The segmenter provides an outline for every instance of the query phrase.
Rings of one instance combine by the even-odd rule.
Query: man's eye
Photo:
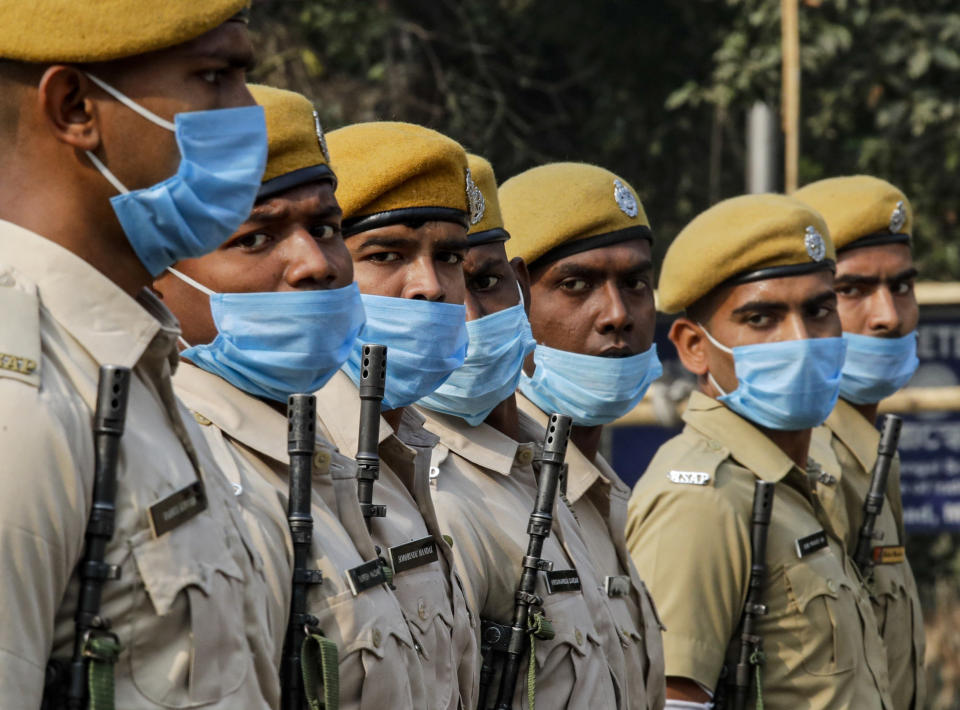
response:
[[[471,290],[479,291],[491,289],[495,287],[502,281],[502,277],[495,275],[487,275],[476,277],[472,280]]]
[[[746,322],[753,327],[763,328],[768,326],[772,323],[772,319],[769,315],[763,314],[753,314],[746,319]]]
[[[913,290],[913,286],[914,286],[912,281],[904,281],[893,284],[891,287],[892,292],[897,295],[905,295],[911,293]]]
[[[264,247],[270,241],[271,237],[264,233],[252,233],[240,237],[233,242],[231,246],[242,248],[243,250],[255,251]]]
[[[837,294],[848,298],[857,297],[861,295],[861,291],[858,287],[850,285],[851,286],[840,286],[835,289]]]
[[[437,255],[437,259],[442,263],[451,264],[460,264],[463,260],[463,255],[455,252],[444,252]]]
[[[316,239],[321,240],[329,239],[336,235],[338,230],[334,227],[328,224],[321,224],[313,227],[310,231],[311,235]]]
[[[627,280],[626,285],[628,289],[639,291],[643,291],[650,287],[646,279],[642,278],[632,278]]]
[[[204,71],[200,74],[200,78],[205,82],[211,84],[218,84],[222,77],[223,71],[211,69]]]
[[[559,285],[565,290],[572,291],[585,291],[590,285],[586,279],[578,278],[572,278],[564,281]]]
[[[822,304],[812,309],[811,316],[816,319],[821,319],[826,317],[833,313],[835,309],[834,307],[828,304]]]
[[[395,252],[376,252],[365,257],[367,260],[379,263],[390,263],[398,261],[400,257],[399,253]]]

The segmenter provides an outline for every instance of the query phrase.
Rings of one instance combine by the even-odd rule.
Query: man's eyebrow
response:
[[[882,281],[891,282],[897,282],[915,278],[919,272],[915,267],[911,267],[886,279],[882,279],[876,276],[871,276],[856,274],[847,274],[836,277],[834,283],[849,285],[855,284],[867,286],[872,286],[879,285]]]
[[[374,236],[363,239],[360,245],[361,249],[370,247],[393,248],[414,248],[420,243],[419,239],[411,237],[381,237]]]
[[[803,307],[806,308],[819,305],[826,302],[836,301],[837,299],[836,293],[833,288],[822,292],[807,299],[803,303]]]
[[[888,281],[893,282],[903,281],[916,278],[919,274],[918,269],[914,267],[911,267],[889,278]]]
[[[256,58],[252,48],[246,44],[242,47],[238,47],[236,42],[228,37],[208,42],[200,42],[191,47],[187,51],[190,56],[201,58],[211,58],[223,61],[230,67],[250,72],[256,68]]]
[[[465,251],[469,249],[470,245],[466,238],[448,238],[437,241],[434,245],[434,251]]]
[[[471,265],[469,269],[470,274],[475,274],[501,267],[508,266],[503,260],[495,257],[487,257],[475,265]],[[467,270],[465,267],[465,273]]]
[[[566,278],[570,277],[593,278],[603,277],[604,271],[597,268],[575,263],[568,263],[558,265],[552,275],[553,278]]]
[[[737,315],[749,312],[760,311],[785,311],[789,308],[787,303],[780,301],[761,301],[757,300],[748,302],[733,310],[731,315]]]
[[[289,210],[285,203],[278,203],[268,202],[260,205],[255,205],[250,214],[250,219],[258,221],[281,221],[289,215]]]

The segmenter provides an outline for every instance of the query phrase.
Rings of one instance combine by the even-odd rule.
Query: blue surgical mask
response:
[[[390,410],[410,405],[433,392],[448,379],[452,372],[464,363],[468,342],[465,320],[466,310],[464,305],[416,299],[408,299],[361,294],[366,314],[366,323],[347,361],[342,368],[355,384],[359,384],[361,351],[364,344],[381,344],[387,346],[387,368],[383,409]]]
[[[266,164],[268,149],[264,110],[259,106],[180,113],[173,124],[149,111],[101,80],[88,74],[88,78],[116,99],[151,122],[175,133],[181,157],[178,173],[150,188],[130,191],[113,174],[96,155],[88,151],[87,155],[100,172],[121,194],[111,198],[111,205],[136,255],[154,278],[169,266],[184,259],[205,255],[224,243],[248,217],[256,199]]]
[[[899,338],[883,338],[844,332],[843,337],[847,344],[846,360],[843,367],[840,388],[840,397],[854,404],[874,404],[891,395],[906,385],[918,367],[919,361],[916,353],[918,333],[914,332]]]
[[[549,413],[556,412],[573,417],[574,425],[595,426],[607,424],[629,412],[642,399],[650,384],[663,373],[654,343],[646,352],[627,357],[613,358],[579,354],[550,348],[539,343],[534,352],[535,370],[533,376],[521,375],[519,390],[543,411]]]
[[[321,388],[345,362],[364,323],[364,310],[356,282],[340,289],[275,292],[230,293],[218,294],[179,272],[169,269],[174,275],[209,295],[211,312],[219,333],[212,343],[188,347],[180,355],[252,395],[282,402],[294,393],[311,393]]]
[[[524,359],[536,346],[523,305],[517,305],[466,323],[469,342],[465,362],[434,392],[417,403],[428,409],[462,418],[472,426],[480,424],[497,405],[515,392],[519,381]]]
[[[730,348],[721,344],[701,325],[703,331],[711,343],[722,351],[733,355],[735,372],[738,380],[738,387],[730,393],[725,393],[710,373],[708,379],[722,395],[718,399],[736,413],[760,426],[774,430],[797,431],[819,426],[827,419],[838,399],[841,375],[846,348],[845,340],[840,337],[813,338],[746,345]]]

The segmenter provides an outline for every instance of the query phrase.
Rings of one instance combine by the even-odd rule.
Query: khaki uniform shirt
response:
[[[117,708],[268,708],[280,706],[274,644],[266,626],[267,590],[262,567],[228,482],[214,463],[191,415],[175,398],[169,377],[176,364],[177,323],[167,309],[146,290],[135,301],[80,258],[50,241],[7,222],[0,222],[0,541],[0,609],[0,707],[32,709],[39,707],[47,658],[71,658],[78,588],[77,566],[82,557],[94,479],[92,419],[100,364],[132,367],[125,432],[120,443],[115,532],[106,552],[106,563],[120,566],[121,579],[104,581],[102,608],[124,648],[115,667]],[[199,480],[203,483],[208,508],[157,537],[151,528],[149,508]]]
[[[607,598],[607,605],[615,620],[609,632],[603,635],[603,642],[613,666],[620,687],[625,688],[632,707],[661,708],[665,700],[664,662],[661,635],[663,628],[654,603],[627,551],[625,531],[630,490],[600,454],[592,463],[571,440],[567,447],[565,462],[567,466],[566,498],[577,520],[596,572],[601,582],[607,577],[630,577],[631,594],[624,596]],[[526,438],[542,443],[548,415],[517,391],[518,409],[529,417],[521,420],[521,430]],[[618,655],[624,658],[623,664],[616,662]]]
[[[527,524],[534,505],[538,486],[533,464],[536,448],[534,443],[519,444],[485,423],[473,428],[459,418],[421,409],[427,420],[426,427],[441,438],[432,458],[431,488],[442,529],[452,537],[454,555],[472,607],[478,609],[482,618],[506,625],[511,624],[523,558],[528,542]],[[596,706],[606,708],[631,707],[618,698],[621,692],[601,642],[600,626],[610,635],[613,620],[601,596],[602,583],[594,572],[577,524],[565,502],[556,503],[552,533],[545,541],[542,557],[553,562],[554,571],[573,570],[580,578],[581,590],[550,593],[541,574],[535,593],[543,599],[543,614],[551,620],[556,634],[552,640],[536,640],[536,705],[551,708]],[[519,680],[514,693],[513,707],[527,708],[527,682]],[[488,692],[488,707],[492,706],[500,683],[497,676]],[[642,654],[643,644],[629,641]]]
[[[781,449],[754,426],[713,399],[695,391],[684,415],[686,429],[661,447],[631,495],[627,533],[632,556],[648,581],[668,630],[664,634],[667,676],[689,678],[710,689],[716,688],[728,647],[736,634],[746,598],[751,562],[751,518],[756,478],[776,483],[768,541],[763,597],[769,613],[759,618],[758,631],[767,660],[761,669],[765,705],[774,708],[891,708],[885,658],[869,598],[844,548],[811,489],[808,473],[797,468]],[[797,541],[819,533],[823,544],[800,558]],[[828,473],[836,470],[836,460],[820,462]]]
[[[909,562],[904,557],[897,562],[875,565],[872,579],[867,583],[886,651],[894,708],[901,710],[924,708],[925,684],[923,665],[925,646],[923,622],[917,587]],[[819,497],[834,527],[845,539],[848,552],[854,553],[863,519],[863,504],[869,488],[872,469],[877,457],[879,433],[853,406],[841,399],[825,425],[814,431],[811,455],[816,458],[818,450],[828,446],[841,465],[840,480],[822,477],[817,487]],[[899,459],[895,459],[888,482],[888,494],[874,530],[879,536],[874,546],[901,548],[890,552],[901,552],[905,543],[900,492]]]
[[[372,518],[367,545],[372,556],[376,546],[386,558],[389,548],[427,537],[434,538],[439,560],[398,573],[394,578],[395,594],[404,612],[417,649],[422,658],[427,694],[426,709],[440,710],[475,707],[479,680],[478,618],[468,609],[461,581],[455,571],[452,551],[442,537],[429,491],[429,460],[437,438],[422,428],[424,418],[408,407],[397,433],[381,418],[380,424],[380,479],[374,483],[373,502],[387,506],[386,518]],[[354,455],[357,451],[360,405],[358,389],[344,373],[338,372],[317,395],[320,429],[345,455]]]
[[[310,566],[323,572],[323,584],[310,586],[307,611],[318,618],[320,631],[339,646],[340,706],[343,710],[392,707],[405,708],[424,707],[426,689],[420,659],[396,596],[383,584],[353,595],[345,572],[374,557],[372,549],[365,558],[352,539],[367,535],[358,502],[354,462],[342,456],[330,443],[319,439],[313,459],[312,513],[314,524]],[[278,651],[282,650],[290,601],[292,570],[292,549],[287,518],[288,489],[287,418],[266,403],[242,391],[217,376],[184,361],[174,380],[179,395],[196,416],[218,463],[230,479],[266,566],[272,594],[270,629]]]

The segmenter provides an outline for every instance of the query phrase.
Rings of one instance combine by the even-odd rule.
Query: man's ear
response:
[[[55,65],[48,68],[43,74],[38,87],[38,109],[52,134],[59,140],[81,151],[93,151],[99,147],[101,140],[99,125],[99,114],[96,102],[89,96],[94,88],[93,84],[78,68],[62,65]]]
[[[529,271],[525,262],[521,257],[515,257],[510,261],[510,265],[513,270],[518,283],[520,287],[523,298],[525,312],[529,317],[530,311],[531,300],[530,285],[530,278]]]
[[[707,354],[706,340],[700,327],[691,320],[681,316],[675,320],[670,329],[668,336],[675,346],[683,366],[692,373],[699,376],[705,376],[709,370]]]

